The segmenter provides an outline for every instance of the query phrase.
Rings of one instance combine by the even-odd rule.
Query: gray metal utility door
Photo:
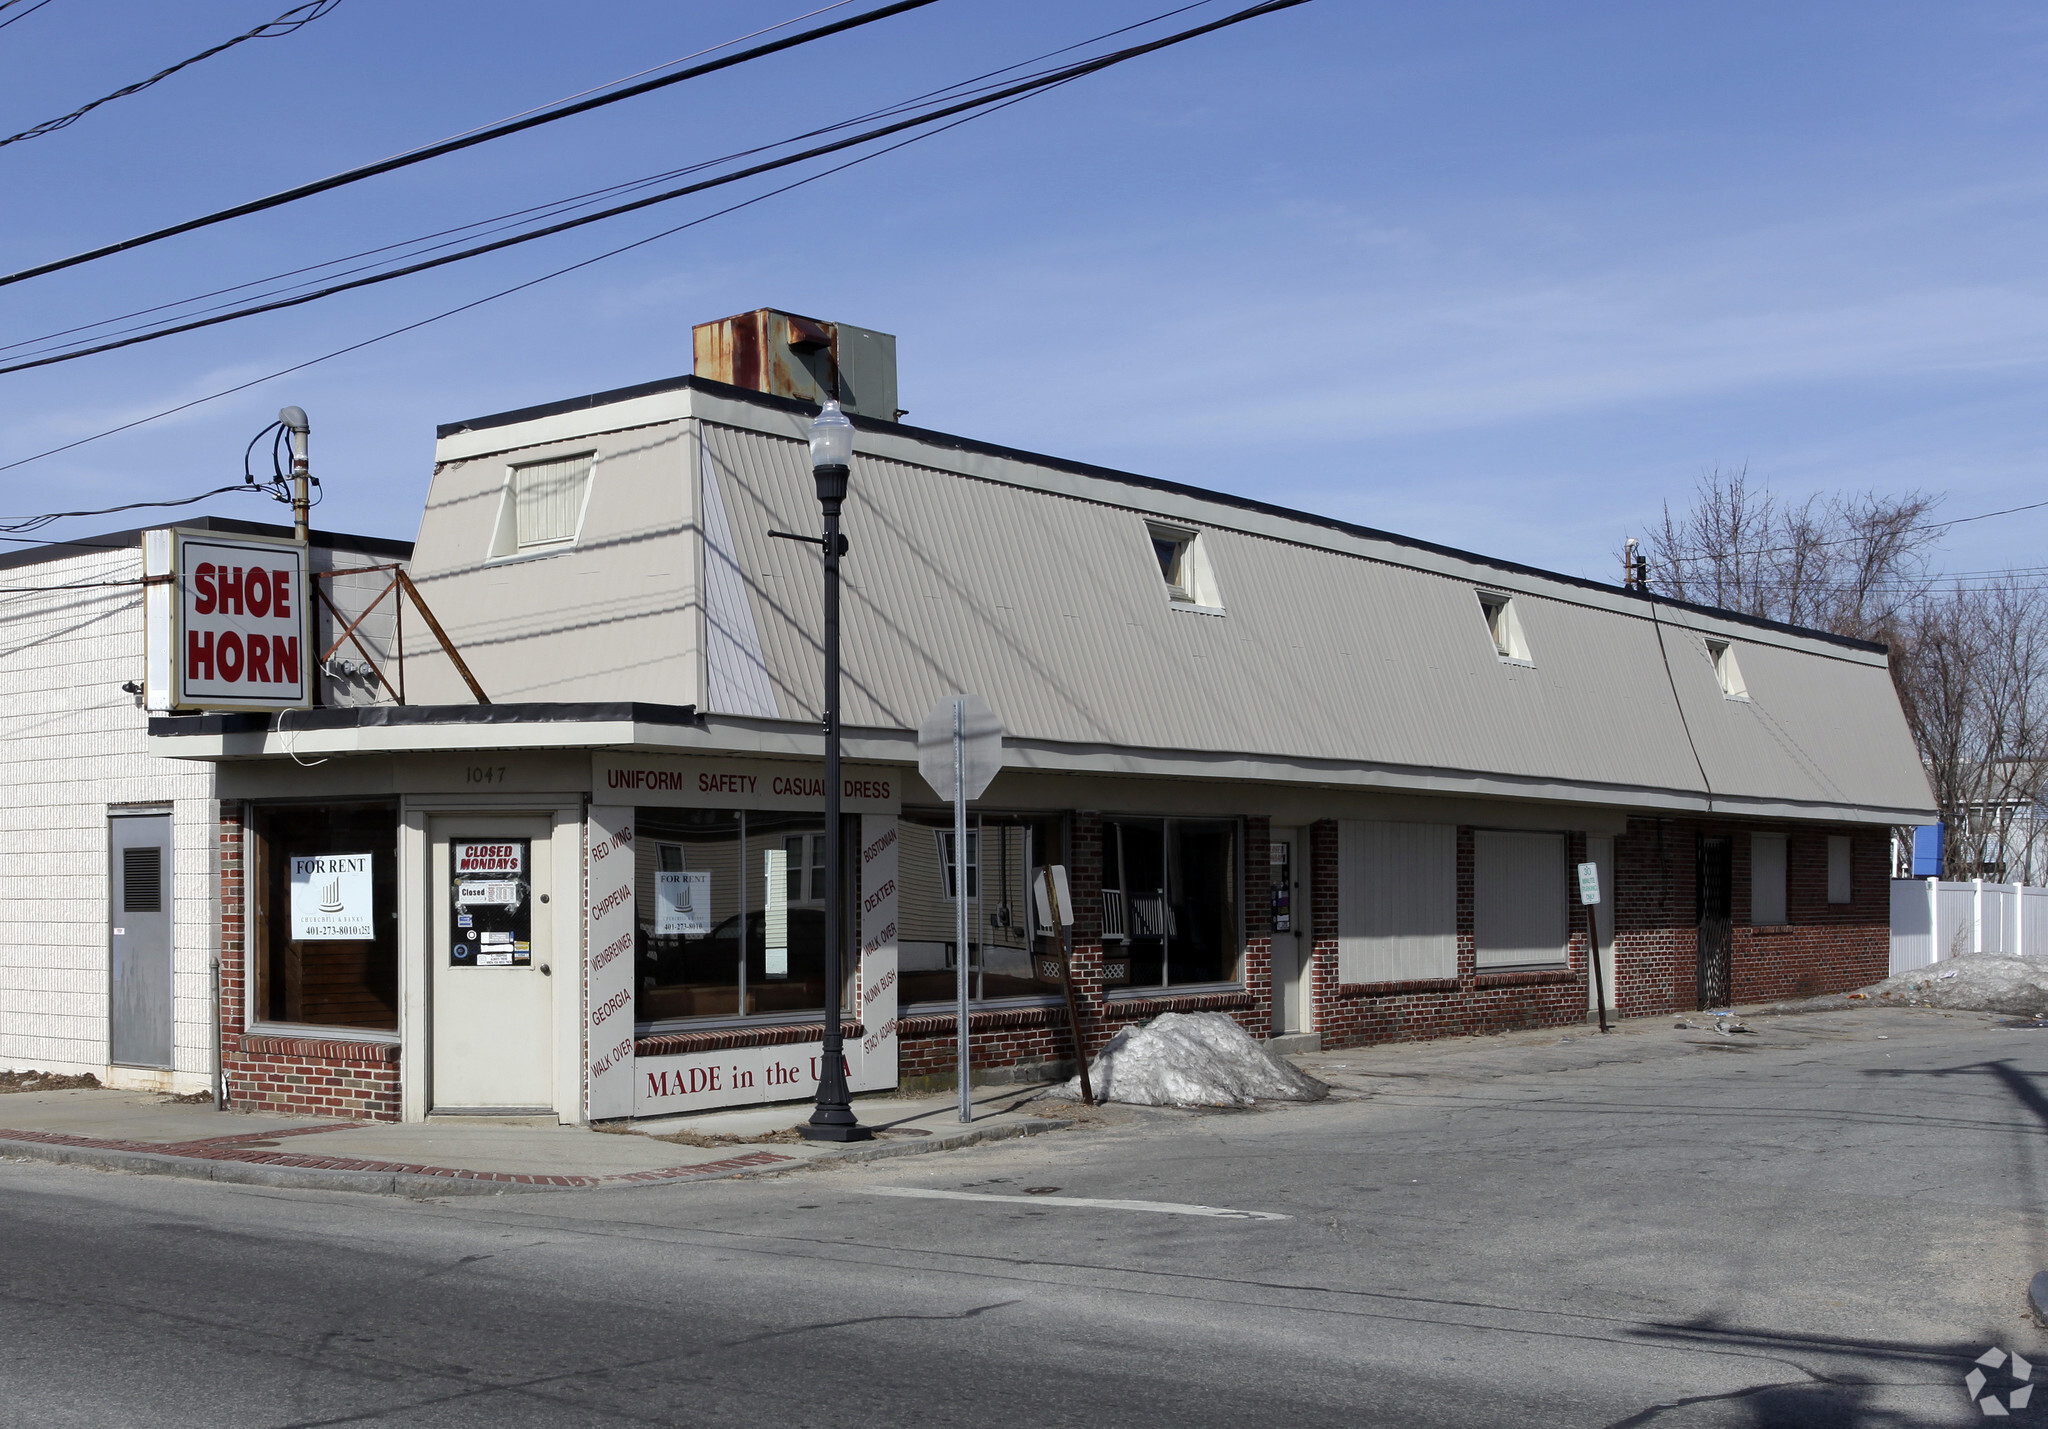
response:
[[[110,820],[110,899],[111,961],[110,1062],[123,1065],[169,1069],[173,1053],[172,820],[170,815],[117,816]]]

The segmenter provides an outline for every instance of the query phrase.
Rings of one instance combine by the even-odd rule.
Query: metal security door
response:
[[[173,958],[171,878],[172,820],[170,815],[119,816],[110,820],[110,1062],[123,1065],[167,1069],[173,1064]]]
[[[1732,997],[1732,867],[1731,840],[1727,837],[1700,837],[1697,867],[1698,928],[1697,935],[1697,1005],[1700,1010],[1728,1007]]]

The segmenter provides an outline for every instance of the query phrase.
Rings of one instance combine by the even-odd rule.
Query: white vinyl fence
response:
[[[1896,974],[1964,953],[1981,952],[2048,957],[2048,888],[1982,881],[1948,882],[1930,878],[1892,880],[1890,916],[1890,971]]]

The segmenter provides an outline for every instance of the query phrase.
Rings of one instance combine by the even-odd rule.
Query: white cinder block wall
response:
[[[120,684],[143,679],[144,637],[139,547],[126,546],[0,568],[0,904],[0,1068],[95,1073],[112,1084],[189,1091],[210,1086],[214,1063],[211,963],[217,947],[217,804],[213,766],[154,758],[145,751],[147,715]],[[122,806],[170,806],[174,814],[175,1030],[173,1075],[109,1067],[108,816]]]

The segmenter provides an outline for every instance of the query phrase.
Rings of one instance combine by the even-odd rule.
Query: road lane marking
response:
[[[913,1198],[1012,1203],[1044,1207],[1048,1206],[1135,1211],[1242,1220],[1273,1221],[1288,1220],[1289,1216],[1277,1213],[1155,1201],[1033,1195],[1006,1195],[905,1187],[858,1188],[860,1194]]]

